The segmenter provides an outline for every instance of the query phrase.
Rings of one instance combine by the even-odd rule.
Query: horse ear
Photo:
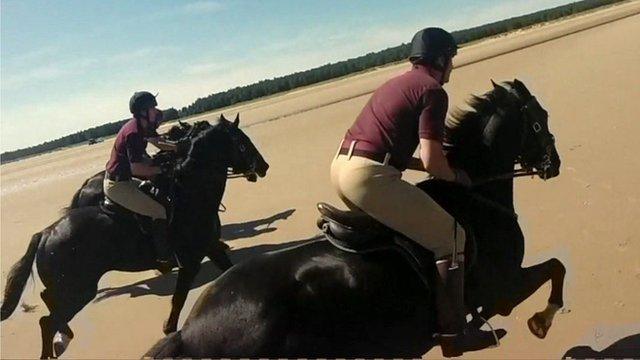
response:
[[[496,83],[491,79],[491,82],[494,89],[493,92],[496,96],[500,97],[507,93],[507,89],[504,87]]]
[[[224,113],[223,115],[221,112],[220,117],[221,122],[222,120],[227,121],[225,117],[224,118]]]
[[[238,127],[240,121],[239,114],[238,112],[233,123],[235,127]]]
[[[513,83],[516,87],[524,87],[524,84],[520,81],[518,79],[514,78]]]

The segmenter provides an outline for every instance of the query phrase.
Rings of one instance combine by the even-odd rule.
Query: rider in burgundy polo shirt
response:
[[[117,135],[109,160],[106,165],[106,174],[103,188],[105,195],[112,201],[132,211],[153,218],[153,238],[158,262],[162,265],[166,265],[171,255],[167,229],[167,215],[164,206],[139,190],[140,179],[151,179],[162,172],[160,167],[152,165],[150,156],[146,152],[147,143],[151,142],[160,149],[175,151],[177,145],[160,140],[156,130],[162,120],[162,112],[156,108],[157,102],[154,95],[148,92],[137,92],[130,98],[130,108],[133,118],[123,125]]]
[[[471,337],[465,330],[466,324],[463,291],[463,257],[465,234],[452,217],[424,192],[401,178],[401,172],[406,169],[425,171],[438,178],[468,186],[472,183],[464,171],[450,166],[441,147],[449,98],[442,85],[448,82],[452,67],[452,58],[457,54],[457,45],[451,34],[440,28],[425,28],[414,35],[410,59],[412,66],[411,70],[388,81],[376,90],[346,134],[331,167],[331,180],[341,199],[353,210],[361,210],[387,226],[401,233],[434,253],[440,281],[436,281],[436,300],[441,349],[445,357],[458,356],[473,345],[490,345],[494,343],[492,333],[476,331]],[[420,158],[414,158],[413,154],[420,144]]]

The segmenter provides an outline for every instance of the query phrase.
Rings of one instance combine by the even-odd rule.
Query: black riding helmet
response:
[[[450,33],[443,29],[435,27],[430,27],[418,31],[414,36],[411,43],[411,51],[408,59],[413,63],[420,62],[425,62],[429,64],[437,66],[436,61],[439,57],[444,55],[449,58],[453,58],[457,53],[457,44],[454,38]]]
[[[135,92],[130,99],[129,105],[130,111],[134,116],[143,115],[145,111],[158,105],[155,96],[149,92],[145,91]]]

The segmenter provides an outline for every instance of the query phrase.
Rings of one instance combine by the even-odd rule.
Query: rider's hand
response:
[[[455,177],[454,182],[459,184],[465,187],[470,187],[474,184],[473,183],[466,171],[458,168],[456,169],[452,169],[455,175]]]

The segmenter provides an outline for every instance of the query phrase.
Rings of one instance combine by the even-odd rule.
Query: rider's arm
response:
[[[150,165],[143,162],[134,162],[130,164],[131,166],[131,171],[133,176],[137,178],[150,179],[161,173],[161,168],[159,167]]]
[[[444,126],[446,114],[448,106],[448,97],[445,91],[440,88],[426,90],[422,98],[422,104],[423,108],[419,118],[419,129],[418,133],[420,140],[420,158],[423,168],[429,173],[437,178],[454,182],[456,175],[449,165],[442,148],[442,141],[444,134]]]
[[[441,142],[429,139],[420,139],[420,159],[425,170],[432,175],[438,178],[450,181],[454,181],[456,177],[454,172],[449,165],[443,151]]]
[[[127,157],[129,161],[132,175],[135,177],[145,179],[149,179],[161,173],[161,167],[153,166],[146,153],[146,144],[140,134],[136,133],[128,136],[126,140],[126,145]]]
[[[149,138],[146,140],[161,150],[170,151],[174,151],[174,153],[177,149],[177,145],[175,143],[167,141],[158,136],[159,137],[155,137]]]

